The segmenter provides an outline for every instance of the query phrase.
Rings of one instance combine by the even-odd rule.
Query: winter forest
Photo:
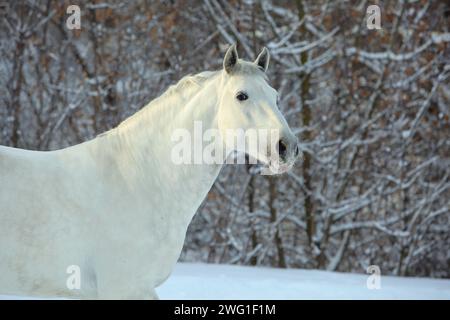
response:
[[[220,0],[171,1],[141,0],[132,1],[118,0],[71,1],[46,0],[7,0],[0,3],[0,144],[32,150],[55,150],[86,141],[116,126],[186,75],[221,68],[224,53],[230,44],[236,43],[240,57],[252,61],[265,45],[272,55],[267,78],[280,94],[280,108],[299,139],[302,156],[290,173],[274,176],[259,175],[251,165],[226,165],[190,225],[180,261],[312,269],[365,273],[369,265],[378,265],[383,275],[450,278],[450,2],[437,0],[393,1],[361,0],[294,0],[290,1]],[[371,5],[380,6],[380,29],[368,29],[366,9]],[[76,4],[81,8],[80,29],[69,29],[67,7]]]

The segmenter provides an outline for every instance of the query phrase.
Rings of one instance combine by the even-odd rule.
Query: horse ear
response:
[[[238,54],[236,48],[236,44],[232,44],[228,49],[225,55],[223,63],[223,66],[226,72],[230,74],[233,70],[236,65],[237,65],[238,59]]]
[[[256,59],[254,63],[259,67],[265,72],[266,72],[269,64],[270,59],[270,55],[268,49],[265,47],[264,47],[261,52]]]

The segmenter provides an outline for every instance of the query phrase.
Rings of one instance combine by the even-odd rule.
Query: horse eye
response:
[[[248,99],[248,95],[247,94],[243,92],[239,92],[236,97],[239,101],[243,101]]]

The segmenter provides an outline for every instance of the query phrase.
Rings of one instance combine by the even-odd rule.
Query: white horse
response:
[[[267,84],[265,74],[269,61],[269,54],[265,47],[254,63],[240,60],[233,44],[225,54],[223,70],[185,77],[179,83],[114,129],[90,141],[65,149],[48,152],[29,151],[0,146],[0,294],[21,295],[44,297],[69,297],[87,299],[157,299],[155,290],[170,274],[181,252],[187,228],[194,214],[212,186],[221,168],[222,164],[174,164],[171,158],[171,133],[177,128],[192,129],[194,121],[202,121],[204,127],[223,131],[230,128],[266,128],[279,130],[281,134],[277,155],[271,154],[269,158],[256,155],[264,163],[277,161],[282,164],[277,173],[289,170],[298,155],[297,140],[277,107],[277,92]],[[68,286],[68,277],[79,276],[80,286]],[[75,266],[71,275],[69,266]]]

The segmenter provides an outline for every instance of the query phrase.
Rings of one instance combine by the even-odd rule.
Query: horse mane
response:
[[[102,137],[111,133],[117,129],[126,126],[135,119],[140,116],[150,108],[157,103],[162,103],[166,100],[177,95],[182,97],[183,99],[188,100],[198,92],[204,86],[205,82],[214,77],[221,72],[219,71],[204,71],[194,75],[189,74],[180,79],[177,83],[171,85],[159,96],[152,100],[138,111],[124,120],[117,126],[96,136],[98,137]]]
[[[182,78],[175,84],[170,86],[160,97],[161,98],[167,97],[176,94],[180,94],[185,95],[185,98],[189,98],[199,90],[196,90],[202,88],[204,83],[209,79],[210,79],[221,71],[206,71],[193,75],[187,75]]]

